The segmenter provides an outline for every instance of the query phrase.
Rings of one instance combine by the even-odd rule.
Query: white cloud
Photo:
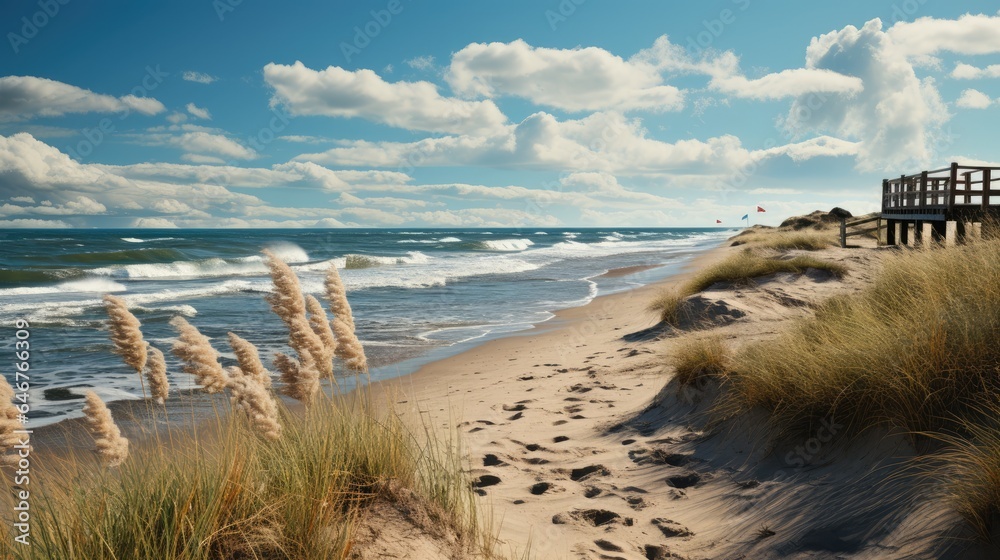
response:
[[[749,79],[741,75],[721,75],[711,78],[710,87],[723,93],[743,98],[760,99],[776,99],[799,96],[812,93],[832,93],[857,94],[864,89],[861,79],[825,69],[801,68],[784,70],[755,79]]]
[[[664,84],[662,77],[654,66],[640,59],[627,61],[605,50],[595,47],[564,49],[533,47],[520,39],[509,43],[472,43],[454,54],[446,75],[447,82],[459,95],[493,97],[508,95],[526,98],[534,103],[571,111],[622,110],[674,111],[683,108],[684,94],[676,87]]]
[[[174,112],[166,117],[166,120],[172,124],[177,125],[185,122],[189,119],[186,114],[178,112]]]
[[[284,105],[292,115],[321,115],[333,117],[356,117],[404,129],[467,134],[492,132],[503,126],[507,119],[492,101],[469,101],[441,96],[435,85],[429,82],[387,82],[370,70],[351,71],[332,66],[320,71],[309,69],[299,61],[290,66],[270,63],[264,67],[264,78],[274,90],[271,105]]]
[[[152,98],[142,98],[132,95],[117,97],[95,93],[89,90],[53,80],[29,76],[0,76],[0,121],[21,121],[37,117],[54,117],[72,113],[86,113],[90,112],[127,114],[134,111],[147,115],[153,115],[165,111],[163,104]]]
[[[219,157],[200,154],[185,153],[181,155],[181,160],[189,163],[203,165],[224,165],[227,163],[225,159]]]
[[[131,224],[131,227],[138,228],[163,229],[175,229],[179,227],[173,222],[164,218],[154,218],[145,217],[134,219]]]
[[[68,228],[72,226],[60,220],[28,219],[16,219],[12,220],[0,220],[0,228]]]
[[[29,196],[16,196],[9,199],[13,202],[25,203],[30,204],[35,204],[35,200]]]
[[[357,141],[347,142],[324,152],[300,154],[296,160],[332,165],[386,167],[474,165],[492,167],[570,171],[596,171],[625,176],[651,174],[693,173],[711,175],[729,174],[757,158],[791,154],[794,149],[755,155],[745,148],[736,136],[726,135],[705,140],[687,139],[669,143],[651,138],[639,121],[614,113],[595,113],[582,119],[561,121],[543,111],[530,116],[504,134],[491,137],[453,136],[425,139],[410,143]],[[817,142],[813,155],[841,155],[844,147],[831,141]],[[804,159],[810,153],[804,148],[794,152]]]
[[[971,109],[986,109],[995,102],[986,94],[976,89],[967,89],[962,92],[960,96],[956,101],[956,105],[959,107]]]
[[[205,73],[193,71],[185,71],[182,75],[183,80],[204,84],[210,84],[216,81],[218,78]]]
[[[823,69],[862,78],[865,90],[855,94],[809,94],[796,98],[783,124],[788,132],[798,136],[807,133],[832,133],[845,140],[857,140],[857,164],[863,171],[926,164],[934,157],[939,129],[950,117],[932,78],[919,80],[905,55],[882,30],[880,20],[876,19],[866,23],[861,29],[851,26],[814,38],[806,51],[806,68]]]
[[[641,61],[661,71],[676,73],[705,75],[709,77],[708,88],[735,97],[765,100],[797,96],[812,93],[832,93],[855,94],[863,90],[863,82],[857,77],[819,68],[806,68],[788,69],[753,79],[747,78],[740,69],[738,56],[730,51],[723,52],[707,51],[695,59],[684,47],[670,42],[669,37],[665,35],[656,39],[651,47],[639,52],[632,60],[633,65]]]
[[[1000,64],[996,64],[981,68],[963,63],[958,63],[950,75],[953,79],[966,79],[995,78],[1000,77]]]
[[[425,56],[419,56],[406,60],[405,63],[412,68],[419,70],[433,70],[435,67],[435,57],[427,55]]]
[[[907,56],[919,58],[931,56],[943,51],[971,55],[987,54],[1000,52],[1000,17],[981,14],[965,14],[956,19],[940,19],[929,17],[922,17],[910,22],[898,22],[886,31],[895,45]]]
[[[200,119],[207,120],[211,120],[211,115],[208,109],[199,107],[192,103],[188,103],[186,106],[186,110],[192,115]]]
[[[248,160],[258,158],[256,151],[237,142],[216,129],[208,129],[191,125],[179,125],[168,129],[160,128],[149,129],[151,132],[135,136],[138,142],[146,145],[159,146],[170,146],[178,148],[185,152],[183,159],[196,163],[224,163],[226,159]]]
[[[793,161],[801,161],[819,157],[857,156],[860,146],[858,142],[851,142],[828,136],[821,136],[800,142],[788,144],[767,149],[753,151],[754,159],[783,155],[788,157]]]

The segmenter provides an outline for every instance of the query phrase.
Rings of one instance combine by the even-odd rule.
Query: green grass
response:
[[[343,558],[349,553],[359,517],[373,504],[410,500],[427,509],[436,526],[451,527],[476,549],[480,532],[471,489],[465,477],[459,449],[435,438],[419,443],[394,414],[377,414],[366,396],[321,399],[306,411],[294,414],[282,407],[283,435],[278,441],[269,441],[254,433],[242,414],[224,414],[207,434],[180,430],[154,445],[134,445],[132,455],[118,470],[101,469],[93,458],[77,456],[43,465],[32,486],[32,547],[13,546],[9,530],[3,532],[14,558],[37,559],[62,558],[87,559],[110,558],[260,559]],[[488,556],[488,546],[479,547]]]
[[[782,272],[803,273],[811,268],[830,272],[839,277],[846,274],[846,268],[842,265],[808,256],[796,256],[790,259],[785,259],[763,256],[750,249],[744,249],[720,262],[706,268],[679,287],[661,290],[650,303],[647,308],[650,312],[657,314],[662,322],[676,326],[679,319],[679,308],[685,298],[702,291],[717,283],[731,283],[739,285],[750,285],[754,279]]]

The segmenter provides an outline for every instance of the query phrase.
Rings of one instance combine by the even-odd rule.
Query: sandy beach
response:
[[[772,448],[763,417],[751,417],[706,429],[705,403],[714,395],[714,386],[684,391],[671,382],[669,355],[680,339],[720,335],[733,348],[772,336],[796,319],[812,314],[812,306],[834,295],[855,293],[869,284],[885,251],[873,247],[823,250],[811,254],[849,267],[843,280],[813,270],[804,274],[776,274],[744,288],[717,284],[695,298],[704,302],[709,322],[687,332],[664,327],[646,308],[656,291],[684,282],[691,274],[742,249],[726,244],[701,256],[664,282],[596,299],[584,306],[560,311],[552,321],[426,366],[412,375],[378,385],[380,392],[415,423],[460,433],[482,505],[493,514],[502,549],[516,556],[529,547],[534,558],[904,558],[945,557],[954,536],[955,515],[897,475],[906,460],[915,456],[908,439],[899,433],[873,433],[859,441],[838,441],[836,422],[813,437]]]

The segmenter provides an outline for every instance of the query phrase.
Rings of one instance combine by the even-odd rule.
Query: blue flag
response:
[[[746,215],[745,215],[740,219],[743,220],[747,220],[749,216],[747,213]]]

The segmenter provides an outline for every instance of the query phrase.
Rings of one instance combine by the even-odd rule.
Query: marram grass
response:
[[[744,249],[698,272],[689,280],[679,287],[662,289],[649,304],[648,310],[658,315],[661,321],[674,326],[679,319],[679,308],[685,298],[705,290],[717,283],[729,283],[739,285],[749,285],[757,278],[784,272],[801,274],[810,269],[826,271],[838,276],[846,275],[847,269],[842,265],[809,256],[802,255],[789,258],[781,258],[764,256],[750,249]]]
[[[367,507],[379,501],[393,502],[399,488],[411,488],[439,514],[438,522],[469,538],[469,547],[476,547],[479,527],[469,483],[463,472],[459,449],[440,441],[420,444],[395,415],[374,412],[370,397],[359,395],[332,400],[322,396],[302,412],[293,414],[279,404],[282,430],[278,440],[261,437],[260,430],[235,413],[221,417],[206,431],[176,430],[159,442],[135,446],[128,458],[115,470],[100,468],[91,457],[73,456],[44,465],[32,494],[32,546],[12,544],[9,530],[2,534],[14,558],[30,559],[72,558],[82,560],[111,558],[264,559],[345,558],[351,549],[354,530]]]

